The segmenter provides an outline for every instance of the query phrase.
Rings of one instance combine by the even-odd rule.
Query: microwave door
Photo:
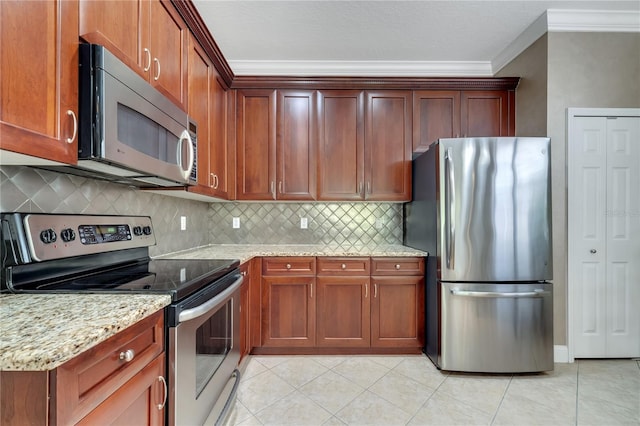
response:
[[[136,177],[158,178],[180,183],[188,183],[191,167],[194,162],[195,152],[186,128],[186,114],[182,113],[185,118],[185,123],[179,123],[144,97],[103,70],[98,70],[102,84],[99,97],[101,105],[97,108],[103,112],[99,140],[102,159],[107,162],[122,165],[137,172]],[[170,102],[158,93],[159,97],[155,102]],[[140,79],[141,84],[148,84]]]

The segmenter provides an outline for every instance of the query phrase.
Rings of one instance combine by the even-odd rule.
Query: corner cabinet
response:
[[[78,76],[78,1],[57,0],[32,2],[16,1],[0,1],[0,149],[17,153],[68,164],[75,164],[77,160]],[[0,162],[10,159],[10,154],[2,152]]]
[[[187,58],[188,28],[172,4],[165,0],[137,0],[113,2],[104,1],[80,0],[79,10],[80,14],[79,29],[80,37],[88,42],[103,45],[115,55],[183,109],[187,110]]]
[[[503,136],[515,136],[515,90],[482,90],[448,91],[424,90],[413,92],[413,152],[422,152],[427,150],[428,146],[440,138]]]
[[[361,201],[409,201],[411,197],[411,126],[412,112],[411,91],[340,91],[319,91],[319,120],[318,200]]]
[[[164,322],[163,311],[159,311],[86,351],[51,371],[1,371],[0,375],[2,407],[1,418],[3,425],[21,425],[26,423],[47,425],[66,424],[112,424],[127,423],[141,425],[164,425],[165,403],[167,395],[167,385],[165,377],[164,333]]]

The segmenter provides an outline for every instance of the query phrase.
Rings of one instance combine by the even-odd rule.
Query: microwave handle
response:
[[[187,180],[189,177],[193,168],[194,162],[194,146],[191,138],[189,132],[185,129],[180,136],[180,140],[178,144],[177,151],[178,167],[182,168],[182,145],[186,139],[189,146],[188,153],[189,151],[188,162],[189,166],[186,170],[182,169],[184,179]]]

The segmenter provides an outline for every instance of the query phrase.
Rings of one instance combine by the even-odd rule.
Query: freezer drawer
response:
[[[445,370],[476,372],[508,373],[546,371],[553,369],[553,333],[552,318],[553,300],[552,285],[548,283],[514,284],[472,283],[441,283],[441,352],[438,366]]]

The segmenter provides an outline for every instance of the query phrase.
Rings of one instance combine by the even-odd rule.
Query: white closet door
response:
[[[568,158],[569,168],[568,212],[569,232],[569,282],[572,307],[572,344],[574,357],[640,357],[640,117],[572,117],[572,129],[569,136]]]
[[[568,151],[570,179],[568,195],[569,211],[569,278],[573,284],[574,318],[574,357],[590,356],[597,357],[605,357],[606,327],[606,259],[605,255],[606,239],[606,220],[604,212],[606,203],[605,193],[606,189],[606,119],[601,117],[576,117]]]
[[[606,355],[610,357],[633,357],[640,356],[640,170],[640,118],[626,117],[620,117],[613,119],[607,119],[607,206],[606,210],[607,234],[606,244],[607,328]]]

